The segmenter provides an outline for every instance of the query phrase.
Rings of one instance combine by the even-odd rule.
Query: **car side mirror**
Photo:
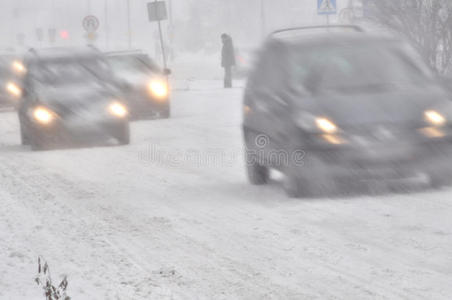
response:
[[[172,73],[171,69],[167,68],[166,67],[163,71],[164,75],[168,76],[172,74]]]

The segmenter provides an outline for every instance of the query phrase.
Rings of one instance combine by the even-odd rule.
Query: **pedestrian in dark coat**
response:
[[[223,45],[222,50],[222,66],[225,70],[224,83],[224,87],[227,88],[232,88],[232,67],[236,65],[234,45],[233,44],[232,38],[228,35],[226,34],[222,34],[221,37]]]

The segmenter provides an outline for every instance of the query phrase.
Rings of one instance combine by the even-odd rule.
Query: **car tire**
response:
[[[21,121],[20,126],[20,131],[21,145],[27,146],[31,144],[30,140],[29,135],[25,126]]]
[[[430,174],[430,183],[431,187],[435,189],[439,189],[447,187],[452,186],[452,174]]]
[[[33,151],[44,151],[50,149],[49,145],[46,142],[43,138],[43,137],[38,134],[34,134],[30,139],[30,144],[32,152]]]
[[[302,198],[307,197],[312,195],[312,192],[308,189],[309,185],[300,178],[294,172],[288,171],[290,172],[286,172],[285,177],[283,183],[284,189],[286,193],[289,198]]]
[[[247,170],[248,178],[251,184],[256,185],[264,185],[268,183],[269,179],[269,168],[263,165],[258,162],[258,158],[254,155],[250,155],[248,152],[246,155],[247,159],[246,160],[246,166]]]
[[[116,134],[116,138],[119,144],[122,145],[129,145],[130,143],[130,127],[129,123],[125,123],[119,127]]]
[[[288,166],[284,172],[285,178],[283,184],[287,195],[292,198],[307,198],[331,196],[338,192],[339,189],[337,181],[324,170],[326,168],[316,158],[312,158],[307,157],[302,165],[296,164],[292,161],[292,165]]]
[[[164,111],[159,114],[160,119],[169,119],[171,116],[171,112],[169,108],[168,109]]]
[[[245,147],[246,147],[245,158],[246,167],[248,178],[250,183],[254,185],[263,185],[268,183],[269,179],[269,172],[270,174],[269,168],[265,166],[263,161],[255,151],[253,154],[252,150],[254,146],[253,142],[255,142],[253,133],[252,135],[250,131],[246,130],[244,131]]]

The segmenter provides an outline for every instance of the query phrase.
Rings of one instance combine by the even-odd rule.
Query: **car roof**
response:
[[[344,26],[339,25],[335,26],[315,26],[309,27],[291,28],[284,30],[280,30],[275,32],[268,38],[267,43],[271,45],[274,44],[285,45],[289,47],[310,46],[331,46],[345,44],[360,44],[383,43],[400,43],[400,39],[390,36],[382,34],[367,33],[359,27],[355,26]]]
[[[133,57],[144,57],[144,56],[148,57],[148,55],[142,51],[140,50],[129,50],[125,51],[117,51],[107,52],[105,53],[107,57],[128,57],[126,56]]]
[[[76,60],[81,60],[89,58],[102,58],[103,56],[101,52],[96,49],[92,47],[77,48],[65,47],[58,47],[54,48],[50,48],[35,50],[37,49],[30,49],[25,56],[25,61],[29,62],[32,61],[60,61],[67,60],[71,61]]]

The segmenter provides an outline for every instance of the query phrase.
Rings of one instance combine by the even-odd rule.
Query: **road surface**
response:
[[[198,85],[189,90],[173,93],[173,119],[138,122],[132,125],[132,145],[123,147],[104,146],[33,153],[26,147],[19,146],[19,130],[16,116],[11,112],[0,113],[0,299],[43,299],[42,292],[33,280],[37,272],[37,258],[40,254],[48,261],[55,283],[66,273],[69,283],[68,294],[74,299],[451,299],[452,292],[452,190],[420,191],[410,193],[343,196],[332,199],[293,200],[286,197],[277,176],[269,186],[251,187],[245,178],[241,134],[241,89],[223,90],[212,85]]]

